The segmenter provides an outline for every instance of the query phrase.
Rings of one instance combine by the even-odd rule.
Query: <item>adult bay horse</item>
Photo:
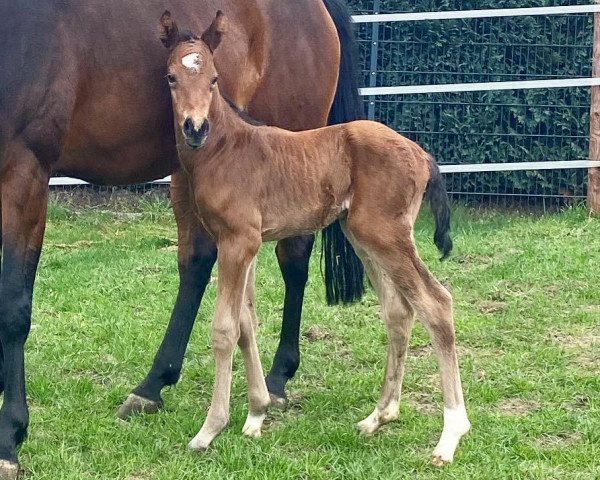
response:
[[[248,383],[249,413],[242,432],[249,436],[259,436],[270,400],[262,370],[255,334],[256,322],[245,301],[248,279],[261,243],[316,231],[339,219],[343,230],[361,258],[381,303],[382,316],[388,331],[388,356],[381,396],[373,413],[358,424],[362,433],[371,434],[397,417],[407,348],[416,313],[430,334],[439,361],[444,402],[444,429],[432,456],[435,464],[451,462],[461,437],[470,429],[463,398],[455,342],[451,295],[429,272],[417,253],[412,230],[425,193],[429,198],[436,223],[435,242],[445,258],[451,250],[449,205],[443,179],[435,160],[420,147],[382,124],[365,120],[294,133],[277,127],[257,126],[243,120],[220,95],[220,71],[213,60],[228,54],[217,49],[227,34],[227,18],[219,11],[210,27],[199,37],[192,34],[179,35],[169,12],[165,12],[160,24],[165,45],[171,51],[166,79],[171,89],[177,146],[182,167],[190,178],[198,220],[218,242],[218,293],[212,329],[212,346],[215,358],[215,382],[211,404],[203,426],[189,446],[203,451],[228,424],[233,352],[237,343],[242,350]]]
[[[133,411],[153,411],[161,404],[160,389],[177,381],[195,317],[217,255],[215,243],[194,218],[188,182],[178,169],[169,91],[164,79],[166,53],[156,38],[156,18],[167,8],[188,21],[189,26],[202,31],[209,25],[217,7],[228,13],[233,34],[221,47],[226,53],[218,63],[222,89],[231,100],[261,121],[296,131],[325,125],[328,120],[341,121],[355,118],[360,108],[356,88],[350,19],[341,0],[248,1],[230,0],[22,0],[18,2],[0,2],[0,129],[0,187],[2,256],[0,278],[0,391],[5,392],[0,413],[0,478],[15,478],[17,470],[17,447],[24,439],[28,424],[24,363],[24,344],[29,333],[34,280],[44,233],[49,176],[57,171],[99,184],[126,184],[149,181],[173,173],[171,193],[179,234],[179,292],[167,330],[149,373],[121,408],[120,415],[126,417]],[[278,243],[276,250],[286,288],[281,339],[267,383],[274,397],[285,397],[284,386],[299,364],[298,337],[301,311],[313,235],[305,235]],[[331,298],[348,300],[361,292],[362,282],[338,284],[329,272]],[[355,262],[341,277],[357,272]]]

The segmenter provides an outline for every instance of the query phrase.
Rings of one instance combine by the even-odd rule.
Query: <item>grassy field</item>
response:
[[[386,338],[372,291],[357,307],[326,308],[318,255],[314,254],[302,325],[302,366],[289,387],[292,402],[286,412],[271,412],[262,439],[249,440],[240,435],[247,409],[243,366],[238,352],[235,359],[231,425],[204,455],[186,451],[186,445],[202,423],[209,404],[213,376],[208,330],[215,297],[214,282],[209,286],[188,351],[181,382],[164,393],[166,410],[152,416],[138,416],[128,423],[116,422],[114,414],[121,401],[147,371],[164,331],[177,290],[175,223],[167,206],[159,201],[144,201],[136,214],[122,215],[96,209],[79,210],[53,203],[35,294],[33,327],[27,346],[28,388],[31,416],[30,437],[20,452],[26,479],[122,479],[126,480],[217,479],[587,479],[600,479],[600,220],[589,219],[584,209],[574,208],[546,217],[457,209],[454,221],[455,252],[449,262],[439,263],[432,242],[432,225],[426,214],[417,227],[417,239],[421,254],[440,280],[449,285],[454,295],[458,342],[464,387],[473,430],[462,442],[453,465],[438,469],[429,464],[429,456],[442,430],[441,399],[436,363],[423,327],[417,325],[411,342],[400,419],[370,439],[359,436],[354,425],[373,410],[382,380]],[[265,368],[269,368],[279,334],[283,289],[271,244],[262,251],[258,269],[259,342]]]

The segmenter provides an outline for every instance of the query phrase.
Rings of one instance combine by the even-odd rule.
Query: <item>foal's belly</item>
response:
[[[263,216],[262,237],[263,241],[273,241],[291,237],[311,234],[322,229],[332,223],[337,219],[345,215],[350,203],[349,198],[342,201],[319,208],[314,208],[314,201],[311,206],[308,201],[302,206],[276,216],[272,215],[267,215]]]

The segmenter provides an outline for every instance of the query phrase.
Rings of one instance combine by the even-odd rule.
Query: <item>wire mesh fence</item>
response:
[[[593,40],[593,15],[589,14],[554,15],[361,24],[357,26],[362,64],[361,86],[423,85],[590,77]],[[425,94],[365,97],[365,110],[370,118],[383,122],[417,142],[437,157],[441,164],[502,163],[588,159],[590,92],[589,86],[573,88]],[[558,205],[586,197],[587,171],[580,169],[559,170],[446,174],[446,180],[455,198],[488,202]],[[356,14],[411,12],[498,8],[497,2],[473,1],[362,0],[350,2]],[[543,1],[515,2],[502,2],[502,8],[556,6],[556,2]],[[583,1],[563,1],[558,5],[588,5]]]

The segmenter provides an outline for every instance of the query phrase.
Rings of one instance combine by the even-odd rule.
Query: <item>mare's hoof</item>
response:
[[[0,460],[0,480],[18,480],[20,472],[19,465],[15,463],[4,460]]]
[[[286,410],[286,409],[288,405],[288,400],[285,396],[283,397],[280,396],[272,393],[270,393],[270,402],[271,400],[270,408],[273,408],[281,410]]]
[[[125,421],[129,420],[133,416],[142,413],[147,413],[151,414],[155,413],[163,407],[163,401],[153,401],[139,396],[135,394],[130,394],[123,404],[119,407],[117,414],[117,418]]]

